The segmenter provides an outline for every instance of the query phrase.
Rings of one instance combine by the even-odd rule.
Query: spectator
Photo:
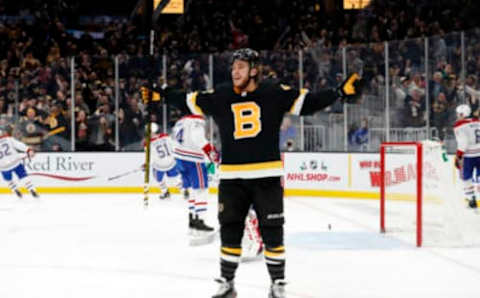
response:
[[[58,144],[62,147],[62,151],[66,151],[70,150],[70,135],[69,124],[66,119],[64,113],[64,104],[58,100],[53,100],[50,105],[50,112],[48,116],[44,121],[47,131],[46,138],[44,146],[46,150],[51,149],[54,144]]]
[[[77,116],[75,121],[75,125],[76,133],[75,131],[76,150],[81,151],[88,151],[90,148],[88,142],[89,130],[89,126],[87,116],[87,114],[85,110],[80,109],[77,113]]]
[[[473,75],[469,75],[467,78],[464,91],[465,91],[466,99],[467,102],[470,106],[472,111],[472,115],[478,116],[479,111],[480,107],[480,90],[479,92],[476,88],[477,78]]]
[[[432,105],[432,115],[431,117],[432,121],[431,125],[437,129],[439,140],[444,140],[446,132],[446,128],[448,125],[449,112],[448,109],[448,104],[446,96],[444,93],[439,93]]]
[[[437,98],[440,93],[444,93],[445,92],[443,84],[443,77],[442,72],[438,71],[433,74],[433,80],[432,80],[430,89],[432,94],[433,98]]]
[[[353,151],[366,151],[368,146],[369,139],[368,120],[365,118],[361,120],[360,127],[355,126],[357,125],[352,125],[349,131],[349,135],[348,139],[350,144]]]
[[[89,137],[89,146],[92,151],[111,151],[113,146],[109,141],[112,134],[112,128],[110,127],[108,122],[104,115],[95,115],[91,117],[89,123],[92,128],[91,133]]]
[[[22,136],[21,141],[28,145],[38,149],[41,147],[45,133],[44,131],[44,127],[42,123],[43,121],[41,117],[37,115],[37,111],[34,107],[30,107],[26,109],[25,115],[20,120],[18,129],[23,137]]]
[[[135,98],[130,98],[128,106],[124,109],[122,111],[120,118],[120,128],[122,132],[121,136],[122,140],[122,147],[127,147],[138,151],[141,147],[141,142],[143,138],[144,134],[144,121],[143,114],[140,110],[138,100]]]
[[[421,94],[421,91],[417,89],[413,89],[410,95],[407,96],[405,101],[404,120],[403,127],[421,127],[425,125],[425,120],[424,116],[425,110],[425,103],[424,98]]]
[[[359,129],[355,131],[354,135],[353,136],[354,144],[359,147],[362,151],[366,151],[369,140],[368,120],[365,118],[361,120],[361,124]]]

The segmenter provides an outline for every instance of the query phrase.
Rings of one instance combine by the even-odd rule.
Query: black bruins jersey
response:
[[[234,91],[232,84],[228,84],[221,86],[214,91],[183,93],[175,92],[167,88],[165,94],[167,104],[173,104],[186,113],[212,116],[218,126],[221,140],[222,158],[219,170],[221,179],[274,177],[283,175],[283,165],[280,154],[279,145],[279,136],[280,128],[285,112],[294,115],[306,115],[331,105],[338,97],[334,90],[325,90],[318,93],[311,93],[306,89],[297,90],[284,85],[267,82],[260,84],[254,92],[239,94]]]

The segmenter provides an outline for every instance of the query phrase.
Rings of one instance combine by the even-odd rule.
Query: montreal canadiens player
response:
[[[455,162],[455,166],[459,169],[461,178],[464,184],[464,189],[465,197],[468,202],[469,207],[474,209],[477,208],[477,204],[473,180],[477,181],[477,177],[480,170],[480,120],[475,118],[470,118],[471,108],[467,104],[463,104],[456,107],[457,120],[454,126],[454,130],[457,143],[457,148]],[[474,176],[474,170],[476,175]]]
[[[176,122],[173,131],[175,146],[174,152],[177,159],[177,164],[183,180],[183,187],[189,191],[188,207],[189,209],[189,226],[191,238],[190,244],[193,245],[205,244],[213,241],[214,229],[205,223],[205,218],[207,207],[208,175],[205,162],[205,156],[213,162],[218,163],[218,153],[213,145],[209,143],[205,136],[206,134],[205,128],[206,122],[202,116],[192,115],[187,115]]]
[[[159,185],[160,191],[159,199],[167,199],[170,195],[167,182],[172,182],[172,186],[181,187],[181,177],[177,168],[177,163],[174,154],[174,142],[168,134],[164,133],[158,133],[159,129],[157,123],[152,123],[152,129],[153,135],[150,143],[151,149],[152,165],[153,175]]]
[[[19,182],[24,185],[34,198],[38,198],[39,196],[28,175],[24,165],[24,159],[27,158],[29,159],[33,157],[34,151],[26,145],[10,136],[4,129],[0,129],[0,169],[3,179],[8,183],[8,187],[20,198],[23,196],[18,187],[16,180],[15,182],[14,173],[17,177]]]

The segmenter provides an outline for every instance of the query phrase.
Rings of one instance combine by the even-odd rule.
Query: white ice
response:
[[[219,276],[219,241],[202,247],[189,247],[187,237],[187,207],[182,198],[175,196],[167,201],[161,201],[151,194],[149,209],[143,208],[141,195],[127,194],[123,195],[43,195],[39,202],[30,197],[20,200],[5,194],[0,199],[0,298],[84,298],[88,297],[117,298],[182,298],[211,297],[218,288],[212,279]],[[290,197],[286,201],[286,231],[285,240],[287,252],[287,297],[370,298],[427,298],[480,297],[480,248],[416,248],[412,242],[404,242],[378,232],[378,201]],[[240,298],[267,297],[269,283],[267,271],[263,261],[241,264],[237,272],[236,285]],[[208,222],[215,224],[216,198],[212,195]]]

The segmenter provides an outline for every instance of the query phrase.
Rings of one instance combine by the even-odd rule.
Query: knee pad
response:
[[[283,226],[260,226],[260,229],[263,240],[266,246],[271,247],[275,247],[282,246],[284,242],[283,241],[283,237],[284,233],[283,230]]]
[[[244,226],[245,225],[240,222],[236,223],[222,224],[220,230],[221,228],[221,240],[222,246],[240,246],[243,234]]]

